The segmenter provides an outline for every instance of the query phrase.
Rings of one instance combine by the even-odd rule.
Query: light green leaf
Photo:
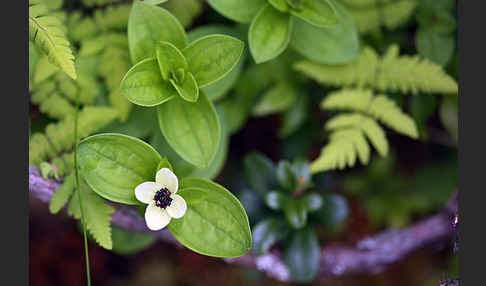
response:
[[[65,33],[65,28],[62,24],[61,20],[54,15],[50,15],[47,7],[39,0],[31,0],[29,3],[29,40],[31,41],[37,46],[48,56],[50,60],[69,76],[73,79],[77,77],[74,64],[74,57]]]
[[[251,53],[256,63],[261,63],[273,59],[282,53],[287,47],[291,37],[293,22],[289,14],[282,13],[269,5],[265,5],[255,17],[252,22],[249,29],[249,44]]]
[[[293,0],[289,1],[290,13],[293,15],[298,17],[312,25],[319,27],[326,27],[335,25],[339,23],[339,20],[336,11],[336,9],[331,1],[327,0]],[[295,2],[295,5],[290,4]]]
[[[322,63],[339,64],[351,61],[358,57],[359,53],[359,38],[356,26],[352,17],[343,5],[334,1],[334,5],[339,19],[339,24],[326,28],[321,28],[313,26],[302,20],[297,18],[294,19],[294,29],[290,43],[299,53],[311,60]]]
[[[249,23],[263,6],[266,4],[266,0],[247,0],[243,1],[239,0],[208,0],[208,2],[211,6],[211,7],[224,16],[235,21],[243,23]]]
[[[135,64],[144,59],[155,57],[155,46],[160,41],[164,41],[169,42],[181,50],[187,45],[187,39],[184,29],[175,17],[166,10],[160,7],[137,1],[135,1],[131,10],[128,22],[128,36],[129,48],[132,64]]]
[[[283,218],[274,217],[263,220],[253,227],[253,244],[252,251],[258,255],[266,254],[274,244],[280,240],[284,239],[289,233],[290,229],[287,224]]]
[[[265,93],[259,100],[254,107],[252,111],[253,115],[258,116],[263,116],[284,111],[292,106],[296,99],[297,93],[295,89],[292,85],[285,82],[280,82]]]
[[[237,63],[244,49],[244,43],[236,38],[224,35],[209,35],[201,38],[193,42],[182,51],[189,65],[189,70],[194,75],[199,87],[203,87],[220,79],[230,72]]]
[[[157,168],[157,171],[162,169],[163,168],[167,168],[171,170],[172,171],[174,171],[172,166],[167,157],[163,157],[159,164]]]
[[[210,256],[221,257],[238,257],[247,253],[251,249],[252,243],[251,234],[247,215],[241,204],[233,194],[223,187],[208,180],[197,178],[189,178],[181,181],[180,191],[177,192],[187,201],[187,210],[185,215],[180,219],[173,219],[168,226],[172,234],[186,247],[198,253]]]
[[[180,156],[189,163],[202,168],[208,167],[216,155],[221,135],[219,121],[214,107],[205,94],[201,93],[198,102],[192,103],[186,101],[180,98],[176,98],[157,107],[159,123],[162,133],[169,144],[176,152]]]
[[[185,100],[191,102],[195,102],[198,100],[199,96],[199,89],[196,81],[192,73],[188,72],[186,73],[185,74],[184,79],[182,83],[177,83],[176,80],[170,79],[170,82],[180,96]]]
[[[177,97],[177,92],[168,81],[163,80],[157,61],[153,58],[146,59],[138,63],[127,72],[121,83],[121,91],[126,98],[133,103],[142,106],[155,106],[170,100],[175,97]]]
[[[143,182],[150,181],[155,181],[155,174],[161,159],[160,155],[151,146],[139,139],[124,135],[107,133],[91,136],[86,138],[79,143],[79,166],[82,175],[90,187],[101,196],[112,201],[128,204],[140,204],[135,197],[134,191],[136,186]]]
[[[83,205],[83,210],[86,227],[97,243],[105,249],[112,249],[111,227],[110,223],[111,219],[111,214],[115,211],[113,207],[109,205],[87,185],[81,180],[80,189],[75,191],[68,207],[68,214],[80,220],[81,216],[80,205],[78,191],[80,191],[81,198]]]
[[[168,42],[161,41],[156,44],[156,57],[160,70],[163,79],[167,82],[170,78],[174,78],[174,74],[178,69],[186,70],[188,66],[187,62],[184,56],[180,50],[172,44]]]
[[[269,5],[270,4],[276,9],[282,12],[288,12],[289,10],[289,5],[288,5],[286,0],[268,0]]]
[[[292,277],[296,282],[305,283],[312,281],[318,273],[321,255],[319,243],[316,234],[312,228],[309,227],[294,233],[290,241],[289,246],[285,249],[284,258],[285,263],[289,268]]]
[[[161,4],[167,2],[167,0],[143,0],[143,3],[151,4],[152,5],[156,5]]]

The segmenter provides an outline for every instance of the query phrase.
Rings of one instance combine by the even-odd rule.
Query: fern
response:
[[[76,79],[76,73],[74,65],[74,57],[69,42],[66,37],[65,29],[62,25],[61,21],[55,16],[49,14],[48,8],[39,0],[29,0],[29,39],[46,53],[51,61],[59,67],[63,71],[73,79]]]
[[[399,51],[397,45],[391,45],[383,57],[379,58],[375,51],[369,47],[365,47],[361,53],[360,57],[355,61],[345,65],[329,65],[321,64],[305,60],[297,62],[293,67],[297,70],[320,83],[334,86],[353,87],[368,87],[382,91],[388,91],[392,92],[399,91],[405,93],[409,92],[416,94],[420,92],[433,93],[457,93],[458,87],[456,82],[453,78],[446,74],[440,66],[425,59],[421,59],[417,56],[398,56]]]
[[[74,190],[74,180],[75,178],[73,173],[65,177],[63,184],[62,184],[56,189],[51,198],[49,204],[49,211],[53,214],[58,213],[62,208],[68,201],[72,194]]]
[[[383,26],[390,30],[394,29],[401,25],[410,19],[418,5],[418,1],[414,0],[403,0],[384,3],[379,3],[379,1],[371,0],[347,0],[342,2],[344,3],[356,22],[359,32],[363,34],[373,31]]]
[[[343,90],[329,94],[321,103],[321,108],[354,111],[351,113],[341,114],[334,117],[326,123],[325,129],[331,132],[329,139],[329,143],[323,148],[320,155],[311,165],[311,172],[316,173],[322,171],[336,169],[341,169],[354,166],[358,159],[364,165],[368,164],[370,156],[370,150],[369,141],[381,156],[387,156],[389,148],[384,129],[377,123],[377,120],[391,128],[397,132],[413,138],[418,138],[418,131],[414,121],[411,117],[401,111],[399,107],[385,95],[374,96],[371,90],[357,90]]]
[[[57,156],[62,152],[71,150],[74,143],[73,142],[73,116],[69,116],[59,122],[48,124],[44,133],[34,133],[31,137],[29,145],[29,163],[36,165],[39,165],[43,161],[49,160]],[[102,107],[86,106],[80,111],[78,127],[79,137],[82,138],[87,136],[97,131],[109,123],[118,116],[117,112],[115,109],[108,107]]]
[[[110,223],[111,219],[110,215],[114,212],[114,208],[106,203],[105,200],[98,195],[81,179],[79,190],[82,198],[85,217],[85,221],[87,229],[94,238],[98,244],[106,249],[112,249],[111,227]],[[68,206],[68,214],[77,219],[81,219],[80,205],[76,191],[75,191]]]

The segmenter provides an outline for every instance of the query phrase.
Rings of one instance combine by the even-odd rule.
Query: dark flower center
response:
[[[164,209],[170,205],[172,201],[172,198],[170,198],[171,193],[167,188],[163,188],[156,192],[156,193],[154,197],[155,205]]]

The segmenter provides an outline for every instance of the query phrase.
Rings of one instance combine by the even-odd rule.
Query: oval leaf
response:
[[[249,31],[249,45],[251,53],[256,63],[261,63],[273,59],[282,53],[287,47],[290,40],[292,29],[292,20],[289,14],[283,13],[275,9],[271,5],[266,5],[256,16],[251,23]]]
[[[243,23],[249,23],[262,7],[266,4],[266,0],[244,0],[246,1],[238,0],[208,0],[208,2],[213,8],[224,16],[235,21]]]
[[[157,61],[153,58],[141,61],[130,69],[122,80],[121,89],[122,94],[130,101],[135,104],[142,106],[155,106],[170,100],[176,96],[177,96],[177,92],[168,81],[163,80]]]
[[[306,225],[307,221],[307,216],[308,212],[307,205],[303,201],[295,199],[288,200],[287,201],[284,207],[284,213],[288,222],[294,229],[298,229],[302,228]]]
[[[156,44],[156,57],[160,70],[163,79],[167,81],[171,78],[172,74],[176,72],[179,68],[183,70],[187,69],[187,62],[184,56],[177,47],[172,44],[168,42],[161,41]]]
[[[275,113],[281,112],[286,110],[290,108],[294,103],[297,97],[297,93],[294,87],[290,83],[282,82],[277,84],[263,94],[252,110],[253,115],[258,116],[266,116]]]
[[[128,204],[139,204],[134,194],[135,187],[141,183],[147,181],[154,181],[157,168],[161,159],[160,155],[151,146],[139,139],[125,135],[106,133],[88,137],[81,141],[78,148],[79,166],[82,175],[85,180],[92,189],[101,196],[111,201]]]
[[[331,26],[335,25],[339,23],[338,17],[336,13],[334,5],[328,0],[300,0],[298,1],[289,1],[290,3],[295,2],[298,4],[293,6],[289,4],[291,14],[300,18],[312,25],[319,27],[324,27]]]
[[[199,87],[203,87],[223,77],[232,70],[237,63],[243,51],[244,43],[236,38],[224,35],[209,35],[201,38],[193,42],[182,51],[189,65],[189,71],[194,75]]]
[[[313,26],[298,18],[294,18],[294,30],[292,34],[291,46],[304,56],[312,60],[322,63],[335,64],[339,64],[351,61],[358,57],[359,53],[359,39],[357,29],[354,20],[347,10],[340,3],[334,2],[336,10],[339,20],[339,24],[328,28],[321,28]]]
[[[183,49],[187,44],[187,38],[183,27],[173,15],[163,8],[138,1],[135,1],[131,10],[128,22],[128,38],[130,55],[133,65],[144,59],[155,57],[155,45],[160,41],[170,42],[179,49]]]
[[[266,254],[270,248],[277,242],[282,239],[286,237],[290,231],[290,229],[287,224],[283,218],[270,218],[260,222],[254,226],[252,238],[253,242],[253,246],[252,251],[258,255]]]
[[[296,281],[302,283],[310,282],[314,279],[318,272],[320,260],[320,249],[317,237],[313,229],[309,228],[306,228],[294,233],[289,245],[286,249],[284,255],[284,260],[290,271],[292,278]]]
[[[274,189],[278,189],[278,182],[276,178],[276,169],[272,161],[268,158],[259,153],[252,152],[245,156],[244,160],[244,173],[246,180],[253,191],[259,195],[263,199],[267,193]]]
[[[191,102],[195,102],[198,100],[199,94],[199,89],[196,81],[192,73],[188,72],[186,72],[184,77],[184,81],[180,84],[176,83],[177,82],[171,79],[170,81],[172,85],[176,90],[179,95],[185,100]]]
[[[159,123],[162,133],[169,144],[176,152],[180,156],[188,162],[196,166],[204,168],[209,166],[217,151],[220,139],[220,124],[214,107],[205,94],[201,92],[200,99],[195,103],[191,103],[180,98],[176,98],[157,107]]]
[[[189,178],[181,181],[180,191],[177,192],[187,201],[187,210],[185,215],[180,219],[173,219],[168,226],[170,231],[177,239],[180,242],[188,248],[198,253],[210,256],[221,257],[236,257],[244,255],[251,249],[252,243],[251,235],[248,218],[241,204],[236,197],[223,187],[208,180],[197,178]]]

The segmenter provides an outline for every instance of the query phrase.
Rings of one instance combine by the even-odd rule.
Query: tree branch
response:
[[[320,271],[321,276],[335,276],[347,274],[366,273],[376,273],[381,271],[387,266],[401,260],[414,251],[436,242],[446,241],[452,238],[454,232],[452,224],[454,216],[457,212],[457,190],[449,200],[444,210],[407,227],[399,229],[385,231],[362,239],[353,245],[333,244],[322,248]],[[270,253],[262,256],[256,256],[250,253],[237,258],[222,259],[226,262],[256,268],[271,277],[281,281],[290,281],[291,277],[287,267],[283,262],[281,252],[273,249]],[[124,205],[112,203],[116,210],[112,217],[112,224],[119,227],[134,231],[148,233],[163,241],[181,246],[170,233],[167,229],[156,232],[151,231],[147,228],[143,219],[138,215],[134,209]],[[52,179],[43,179],[37,167],[29,166],[29,189],[32,196],[44,202],[48,203],[55,189],[59,186],[59,182]]]

